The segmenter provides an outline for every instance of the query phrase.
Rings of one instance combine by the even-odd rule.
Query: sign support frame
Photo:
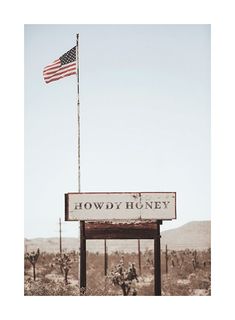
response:
[[[80,234],[80,295],[85,294],[86,288],[86,278],[87,280],[86,273],[86,240],[97,239],[103,239],[100,237],[96,238],[96,231],[93,229],[94,237],[92,235],[92,230],[89,231],[89,237],[86,237],[86,231],[90,222],[80,221],[80,227],[81,225]],[[154,241],[154,296],[161,296],[161,246],[160,241],[161,237],[160,232],[160,225],[162,224],[162,220],[155,220],[157,221],[152,223],[152,224],[156,223],[156,232],[152,238]],[[147,239],[143,234],[143,237],[139,236],[138,239]],[[119,236],[120,239],[128,239],[124,236]],[[107,239],[104,233],[103,240]],[[131,230],[135,233],[133,228],[128,230],[131,232]],[[112,237],[109,234],[108,239],[112,239]],[[95,227],[98,224],[94,224]],[[113,231],[110,228],[109,231]],[[115,236],[113,239],[117,239]]]
[[[156,236],[154,240],[154,295],[157,296],[161,296],[161,243],[160,226],[162,223],[161,219],[160,221],[159,219],[157,222],[157,229]]]
[[[86,246],[85,227],[85,223],[84,221],[80,221],[80,295],[82,295],[85,293],[86,287]]]

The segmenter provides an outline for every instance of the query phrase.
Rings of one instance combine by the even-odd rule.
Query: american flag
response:
[[[76,54],[76,46],[75,46],[67,52],[60,57],[60,58],[55,60],[55,61],[44,68],[43,73],[44,79],[46,83],[49,83],[60,79],[77,73]]]

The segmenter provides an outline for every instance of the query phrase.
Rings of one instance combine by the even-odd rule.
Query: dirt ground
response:
[[[114,284],[113,271],[121,261],[123,268],[127,270],[130,262],[135,264],[137,272],[137,279],[127,282],[130,287],[129,295],[149,296],[154,295],[153,258],[153,252],[150,250],[141,254],[141,275],[138,266],[138,257],[136,253],[115,252],[108,256],[108,272],[106,278],[104,275],[104,255],[97,253],[87,253],[87,287],[85,295],[91,295],[95,296],[100,295],[122,295],[123,293],[120,285]],[[173,251],[168,253],[167,266],[165,253],[162,252],[161,262],[162,292],[162,296],[206,296],[211,295],[211,263],[210,250],[200,251],[195,251],[185,250],[183,251]],[[25,295],[58,296],[80,295],[78,273],[78,254],[75,252],[68,253],[70,260],[70,266],[67,284],[65,282],[65,276],[62,272],[57,260],[59,255],[42,252],[36,265],[36,281],[33,280],[33,274],[32,267],[28,260],[25,261],[25,272],[24,276],[25,280]]]

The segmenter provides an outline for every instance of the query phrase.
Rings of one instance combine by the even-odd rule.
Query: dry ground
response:
[[[207,296],[211,294],[211,263],[210,250],[195,252],[188,250],[182,251],[168,251],[168,273],[166,273],[166,264],[165,253],[162,252],[161,262],[162,278],[162,295],[169,296],[189,296],[196,295]],[[99,253],[87,253],[87,286],[86,295],[122,295],[122,289],[118,286],[114,286],[112,282],[111,271],[122,259],[126,268],[129,262],[134,262],[137,270],[138,278],[138,282],[133,280],[131,293],[134,287],[138,295],[154,295],[153,276],[153,254],[152,250],[146,250],[141,256],[141,276],[138,267],[138,257],[136,253],[115,252],[108,256],[108,276],[104,277],[104,255]],[[74,251],[69,253],[71,261],[71,268],[68,275],[69,284],[64,284],[64,276],[61,272],[59,265],[56,262],[56,254],[41,253],[36,266],[36,281],[33,281],[32,272],[32,268],[29,262],[25,260],[25,295],[30,295],[51,296],[56,295],[60,296],[79,295],[78,268],[78,254]]]

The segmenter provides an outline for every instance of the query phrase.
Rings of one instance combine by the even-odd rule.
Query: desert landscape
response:
[[[149,296],[154,295],[154,285],[153,240],[140,240],[140,247],[141,255],[138,254],[138,240],[110,240],[106,241],[107,248],[106,265],[105,269],[104,240],[87,240],[87,288],[83,295],[103,296],[112,295],[132,295]],[[161,232],[161,262],[162,296],[206,296],[211,295],[211,250],[210,241],[211,225],[210,221],[194,221],[177,228]],[[62,238],[63,250],[61,255],[59,249],[59,238],[37,238],[35,239],[25,239],[25,265],[24,269],[25,291],[25,296],[59,296],[80,295],[78,270],[79,260],[79,242],[77,238]]]

